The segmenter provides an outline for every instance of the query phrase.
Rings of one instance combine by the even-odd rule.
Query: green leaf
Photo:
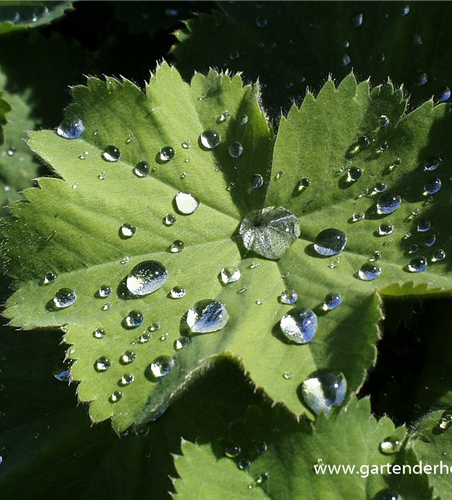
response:
[[[369,404],[367,400],[357,401],[353,400],[345,411],[336,412],[331,418],[319,417],[313,429],[304,419],[299,424],[280,408],[259,412],[253,407],[248,413],[246,422],[241,425],[235,436],[231,434],[223,444],[240,446],[240,454],[233,460],[225,456],[220,446],[184,442],[182,446],[183,456],[176,457],[175,462],[180,479],[175,480],[176,496],[178,500],[197,498],[201,500],[210,500],[228,492],[228,498],[247,499],[304,499],[309,491],[309,498],[326,500],[341,498],[372,499],[382,488],[398,491],[402,498],[409,500],[432,498],[424,478],[392,474],[392,465],[403,465],[406,458],[402,452],[386,455],[380,452],[378,445],[388,437],[401,441],[405,432],[403,428],[395,429],[393,423],[385,417],[378,421],[369,417]],[[329,466],[350,467],[349,472],[316,473],[316,468]],[[249,469],[240,470],[241,460],[252,460]],[[257,448],[266,449],[266,451],[259,455]]]
[[[374,84],[384,83],[389,75],[399,85],[404,83],[413,104],[419,104],[434,95],[436,100],[447,98],[447,87],[452,87],[452,75],[449,69],[452,52],[452,40],[449,28],[452,14],[451,6],[444,2],[415,2],[411,4],[371,2],[334,3],[316,2],[233,2],[218,2],[218,9],[209,14],[202,13],[188,21],[185,28],[175,32],[178,42],[172,49],[179,68],[185,77],[191,77],[194,71],[206,71],[211,67],[243,72],[247,79],[262,81],[264,103],[274,116],[278,116],[280,107],[287,108],[293,101],[300,102],[304,96],[306,88],[318,90],[329,74],[341,80],[353,69],[362,79],[370,75]]]
[[[84,134],[72,141],[47,131],[31,134],[30,147],[56,170],[63,179],[41,179],[40,188],[26,191],[27,202],[14,206],[14,219],[3,221],[3,255],[19,289],[8,302],[6,314],[12,325],[25,327],[64,326],[69,358],[77,360],[72,369],[73,379],[80,380],[79,399],[91,402],[90,413],[93,422],[111,417],[117,431],[157,417],[196,374],[220,356],[238,359],[255,384],[276,401],[282,401],[292,412],[313,415],[301,399],[300,384],[316,370],[341,371],[348,382],[348,395],[361,387],[367,370],[374,363],[381,297],[435,295],[452,289],[449,259],[432,263],[432,254],[440,247],[452,253],[446,221],[440,215],[450,204],[445,186],[429,200],[423,193],[423,185],[444,172],[450,162],[451,117],[444,105],[435,107],[429,102],[405,117],[403,96],[389,84],[370,90],[367,81],[358,85],[351,75],[337,89],[328,81],[316,99],[309,93],[300,110],[294,107],[279,128],[271,169],[273,137],[258,103],[256,87],[242,87],[241,79],[211,72],[207,77],[196,75],[188,87],[176,71],[164,64],[148,84],[145,95],[130,81],[88,79],[88,86],[74,88],[75,104],[68,109],[67,118],[83,120]],[[276,262],[246,251],[237,230],[244,215],[267,206],[284,206],[299,218],[302,236]],[[192,305],[205,298],[222,302],[230,317],[222,332],[206,335],[189,335],[190,345],[179,351],[173,346],[180,334],[186,335],[183,318]],[[292,308],[279,300],[283,289],[294,289],[299,295],[297,306],[315,310],[319,325],[315,338],[305,346],[291,343],[283,335],[278,322]],[[124,294],[124,281],[137,264],[150,260],[161,262],[168,271],[168,281],[158,292],[136,299]],[[428,217],[438,237],[435,249],[421,248],[429,262],[425,272],[408,273],[410,245],[425,243],[425,234],[415,231],[419,219]],[[317,235],[326,228],[341,229],[349,240],[339,260],[319,256],[312,248]],[[398,209],[387,216],[376,214],[374,186],[379,179],[404,200]],[[201,205],[192,216],[178,215],[175,225],[165,227],[163,217],[174,210],[174,197],[180,191],[192,193]],[[157,382],[150,375],[150,364],[161,356],[173,357],[175,367]],[[61,288],[77,292],[74,306],[55,311],[52,300]],[[201,132],[211,129],[222,135],[219,147],[207,152],[198,143]],[[374,281],[362,281],[357,274],[363,264],[382,266],[381,276]],[[222,267],[239,267],[241,280],[224,286],[218,278]],[[341,293],[344,302],[337,310],[325,312],[322,306],[326,294]],[[119,162],[106,162],[100,155],[108,145],[115,145],[123,154]],[[144,323],[135,329],[127,328],[126,318],[132,310],[144,315]],[[423,172],[422,161],[433,156],[444,159],[436,172]],[[151,174],[141,179],[132,173],[139,161],[147,161],[152,168]],[[359,181],[348,184],[343,166],[363,169]],[[158,151],[167,145],[175,149],[175,158],[162,165]],[[123,240],[118,234],[123,223],[137,227],[134,237]],[[232,158],[227,149],[238,140],[244,147],[239,159]],[[394,224],[392,236],[377,236],[381,222]],[[103,284],[114,288],[111,297],[101,300],[96,293]],[[173,287],[183,287],[187,293],[180,301],[168,297]],[[106,357],[112,365],[105,372],[95,372],[99,358]],[[358,152],[356,141],[366,133],[370,146]],[[179,254],[167,251],[176,239],[186,244]],[[251,177],[262,175],[263,187],[252,190]],[[57,273],[57,281],[42,286],[46,272]],[[125,365],[123,354],[133,350],[137,360]],[[123,375],[135,375],[133,384],[120,386]],[[300,178],[310,178],[310,186],[298,192]],[[361,222],[350,222],[353,212],[367,214]],[[390,119],[389,127],[377,126],[382,113]],[[97,327],[107,332],[101,340],[92,335]],[[400,165],[388,174],[388,167],[400,156]],[[147,343],[148,327],[160,323]],[[123,393],[118,402],[110,401],[116,391]],[[390,145],[386,152],[379,150],[385,140]],[[369,263],[377,250],[380,260]],[[417,235],[404,239],[408,231]]]
[[[72,9],[72,2],[64,1],[2,1],[0,8],[0,35],[12,32],[46,25],[59,18],[64,15],[65,11]]]

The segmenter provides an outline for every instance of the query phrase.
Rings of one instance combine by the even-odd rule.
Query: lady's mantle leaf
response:
[[[181,478],[175,481],[176,499],[180,500],[196,498],[207,500],[218,497],[227,492],[226,498],[243,499],[285,499],[301,500],[307,498],[318,500],[333,500],[338,498],[373,499],[384,489],[399,493],[403,499],[410,500],[432,498],[424,477],[392,474],[392,466],[397,464],[400,468],[406,458],[402,452],[387,454],[381,453],[381,442],[393,444],[400,450],[404,434],[404,428],[395,429],[393,424],[387,417],[377,421],[369,417],[369,403],[365,400],[358,403],[354,399],[345,411],[338,412],[328,419],[320,416],[314,427],[307,425],[305,419],[298,424],[279,409],[260,414],[254,406],[248,411],[247,419],[224,442],[210,446],[184,442],[182,448],[183,456],[176,456],[175,465]],[[349,467],[348,472],[315,473],[328,466]],[[232,459],[224,455],[232,452],[236,456]],[[249,462],[249,468],[243,467]]]
[[[113,416],[113,426],[119,430],[157,417],[196,372],[219,354],[237,357],[256,384],[295,413],[309,412],[300,384],[318,370],[342,372],[348,384],[348,393],[358,390],[375,358],[380,296],[427,294],[452,289],[447,272],[450,258],[440,260],[439,249],[447,255],[452,251],[447,229],[437,215],[449,205],[444,171],[449,161],[451,119],[444,105],[433,109],[430,102],[404,118],[405,101],[389,84],[369,92],[369,85],[348,77],[337,89],[329,81],[316,99],[309,94],[300,110],[293,108],[279,130],[271,169],[273,138],[257,101],[257,89],[243,86],[240,78],[210,72],[207,78],[197,74],[189,87],[174,70],[163,64],[152,79],[144,94],[129,81],[89,79],[88,86],[74,89],[75,103],[58,133],[78,137],[70,141],[49,131],[33,133],[29,145],[65,179],[41,179],[41,190],[28,190],[27,202],[16,205],[13,218],[3,222],[3,255],[20,288],[8,302],[7,315],[15,327],[64,326],[69,357],[75,360],[71,376],[80,382],[78,398],[91,402],[90,415],[95,422]],[[294,307],[310,309],[304,313],[313,326],[295,338],[310,343],[298,345],[283,335],[279,320]],[[314,250],[317,236],[326,229],[341,230],[345,251],[333,257],[323,257]],[[146,296],[131,276],[151,262],[153,272],[159,271],[161,288]],[[203,300],[215,301],[197,306],[203,314],[220,312],[214,331],[202,322],[196,325],[197,313],[189,308]],[[378,206],[389,191],[400,205],[392,214],[378,214]],[[425,251],[426,271],[413,274],[411,259],[421,255],[411,244]],[[441,176],[445,185],[433,196],[423,196],[424,186]],[[344,303],[333,311],[323,303],[328,294],[341,294]],[[179,192],[191,194],[200,207],[188,215],[197,206],[186,194],[183,208],[175,197]],[[394,224],[393,234],[380,237],[380,224]],[[363,265],[381,277],[364,282]],[[429,165],[441,155],[437,170],[424,171],[424,162]],[[431,225],[429,232],[416,230],[423,218]],[[299,295],[297,304],[287,304],[291,289]],[[436,235],[436,246],[424,247],[432,233]],[[364,220],[353,223],[353,213],[365,213]],[[290,246],[278,261],[265,259],[278,257],[283,246]],[[254,220],[251,234],[243,230]],[[339,383],[343,398],[347,390]],[[266,207],[265,215],[255,212]]]

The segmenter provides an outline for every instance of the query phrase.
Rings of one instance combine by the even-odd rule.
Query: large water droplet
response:
[[[238,158],[242,155],[243,151],[243,147],[241,143],[240,142],[236,142],[232,144],[228,147],[228,149],[229,155],[234,158]]]
[[[385,192],[380,195],[376,204],[377,212],[379,214],[385,214],[385,215],[393,213],[401,204],[401,198],[399,195],[389,192]]]
[[[131,294],[135,296],[144,296],[155,292],[161,288],[165,283],[168,277],[168,273],[165,267],[160,263],[156,261],[144,261],[133,268],[126,280],[126,287]]]
[[[283,207],[275,207],[271,206],[260,210],[256,210],[248,213],[241,223],[239,230],[241,237],[246,248],[253,251],[266,258],[276,260],[282,257],[287,250],[298,238],[300,234],[300,229],[297,217]]]
[[[302,308],[298,309],[293,309],[283,316],[280,321],[280,328],[285,337],[296,344],[304,344],[312,340],[316,332],[318,324],[316,314],[311,310],[307,308]]]
[[[96,371],[100,372],[104,372],[109,369],[111,365],[111,361],[106,357],[104,356],[100,356],[96,361],[94,365]]]
[[[298,299],[298,294],[293,290],[283,290],[279,298],[280,302],[284,304],[291,305],[295,303]]]
[[[323,256],[331,256],[336,255],[343,251],[345,247],[347,242],[347,238],[345,234],[341,231],[337,229],[332,228],[321,231],[318,235],[315,240],[314,244],[314,248],[317,253]]]
[[[136,176],[141,178],[145,177],[149,174],[150,170],[150,168],[147,162],[145,161],[141,161],[136,164],[136,165],[133,171]]]
[[[340,372],[333,372],[321,370],[316,372],[309,378],[304,381],[301,385],[300,392],[303,400],[310,409],[316,414],[325,413],[327,416],[334,405],[341,405],[344,400],[347,390],[347,383],[344,375]]]
[[[199,137],[200,146],[204,149],[209,150],[211,150],[215,148],[219,145],[221,141],[221,137],[220,134],[212,130],[205,130]]]
[[[324,311],[330,311],[335,309],[340,306],[342,302],[342,298],[340,294],[330,293],[331,294],[327,294],[324,300],[323,305],[322,307]]]
[[[358,276],[360,280],[367,281],[371,281],[379,277],[382,271],[381,267],[371,262],[367,262],[363,264],[358,272]]]
[[[309,178],[303,177],[298,183],[297,187],[297,191],[300,193],[304,191],[310,186],[311,182]]]
[[[163,355],[158,357],[149,365],[148,370],[151,377],[155,379],[159,379],[167,375],[174,367],[174,360],[168,356]]]
[[[410,272],[415,273],[423,272],[426,270],[427,266],[427,260],[424,256],[420,256],[411,260],[407,266],[407,270]]]
[[[71,289],[67,288],[63,288],[58,290],[55,295],[53,299],[53,303],[56,309],[61,309],[66,308],[72,306],[75,302],[77,297],[75,292]]]
[[[224,305],[220,302],[208,299],[196,303],[186,312],[185,320],[192,333],[211,333],[223,329],[228,321],[228,314]]]
[[[220,272],[220,280],[224,285],[236,282],[241,278],[241,271],[237,268],[223,268]]]
[[[56,131],[58,135],[64,138],[69,139],[76,139],[80,137],[83,132],[84,128],[83,122],[79,119],[66,119],[59,125]]]
[[[130,311],[128,315],[124,318],[124,323],[125,327],[130,329],[135,328],[141,325],[144,319],[144,318],[141,312],[134,310]]]
[[[397,453],[401,449],[402,443],[401,441],[394,437],[388,437],[382,441],[379,445],[379,451],[385,455],[389,455]]]
[[[108,145],[105,149],[101,154],[101,157],[105,160],[109,162],[114,162],[118,161],[121,157],[121,155],[120,151],[116,146],[112,145]]]
[[[174,158],[175,154],[175,150],[171,147],[169,146],[165,146],[159,150],[157,157],[159,162],[161,163],[165,163],[170,161],[170,160]]]
[[[189,215],[194,213],[199,207],[199,203],[192,194],[183,192],[179,192],[175,197],[175,202],[177,209],[181,214],[185,215]]]
[[[251,461],[247,459],[243,458],[239,460],[238,464],[238,468],[241,470],[248,470],[251,465]]]

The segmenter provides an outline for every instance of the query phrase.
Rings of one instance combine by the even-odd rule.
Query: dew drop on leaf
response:
[[[134,225],[128,224],[123,224],[119,229],[119,234],[122,239],[128,239],[132,237],[136,232],[136,228]]]
[[[165,283],[168,277],[168,273],[165,267],[160,262],[154,261],[143,261],[132,269],[126,280],[126,287],[131,294],[135,296],[144,296],[155,292],[161,288]]]
[[[136,360],[136,354],[134,351],[130,350],[127,350],[120,358],[121,365],[122,364],[129,364]]]
[[[47,272],[44,276],[43,281],[42,279],[42,284],[45,285],[55,282],[57,278],[57,274],[53,272]]]
[[[424,86],[428,81],[428,75],[425,71],[419,70],[417,72],[416,70],[413,80],[413,84],[417,86]]]
[[[68,363],[60,362],[54,366],[53,371],[53,375],[58,381],[67,382],[70,380],[70,367]]]
[[[130,385],[135,379],[134,375],[132,374],[124,374],[121,378],[119,382],[119,385],[124,386]]]
[[[95,370],[99,372],[104,372],[109,369],[111,365],[111,361],[106,357],[104,356],[100,356],[96,361],[94,365]]]
[[[320,232],[317,236],[314,243],[314,248],[316,252],[320,255],[325,256],[331,256],[336,255],[343,251],[347,243],[347,239],[346,235],[342,231],[333,228],[329,228]]]
[[[68,139],[76,139],[80,137],[83,132],[84,128],[83,122],[79,119],[66,119],[57,127],[56,132],[59,136]]]
[[[357,28],[361,26],[363,22],[363,15],[362,13],[358,13],[354,15],[353,15],[351,19],[351,24],[353,28]]]
[[[309,178],[303,177],[298,183],[297,187],[297,191],[300,193],[304,191],[309,187],[311,183]]]
[[[181,336],[174,341],[174,349],[177,351],[179,351],[183,349],[189,344],[191,340],[190,337],[186,336]]]
[[[112,403],[116,403],[122,398],[123,394],[121,391],[114,391],[116,392],[112,393],[109,399],[110,402]]]
[[[67,288],[63,288],[58,290],[55,295],[53,299],[53,303],[56,309],[61,309],[66,308],[72,306],[75,302],[77,297],[75,292],[71,289]]]
[[[112,292],[112,288],[109,286],[104,284],[104,285],[101,286],[97,292],[97,296],[100,298],[106,298],[110,296]]]
[[[222,268],[219,275],[221,283],[225,285],[236,282],[241,278],[241,272],[238,268],[230,267],[232,268],[226,267],[228,268]]]
[[[224,328],[228,320],[228,313],[223,303],[214,300],[206,299],[196,303],[189,309],[184,317],[185,321],[191,332],[203,334],[218,331]]]
[[[347,171],[347,175],[346,179],[348,183],[353,183],[357,181],[362,177],[363,171],[361,168],[356,167],[352,167]]]
[[[101,339],[105,337],[106,331],[105,333],[105,329],[99,327],[95,329],[93,333],[93,337],[97,339]]]
[[[389,118],[385,115],[381,115],[378,120],[378,125],[381,127],[385,127],[389,126],[390,122]]]
[[[228,149],[229,155],[233,158],[238,158],[242,155],[243,151],[243,147],[241,143],[240,142],[236,142],[232,144],[228,147]]]
[[[163,220],[163,224],[166,226],[172,226],[176,221],[176,217],[174,214],[168,213],[164,216]]]
[[[243,114],[240,118],[240,124],[243,125],[247,124],[248,120],[248,116],[245,114]]]
[[[253,189],[257,189],[263,186],[264,182],[262,175],[258,174],[254,174],[251,178],[251,183],[250,181],[251,186]]]
[[[423,272],[426,270],[427,266],[427,260],[424,256],[420,256],[411,260],[407,266],[407,270],[412,273],[416,273]]]
[[[401,202],[401,198],[400,196],[390,192],[385,192],[380,195],[376,204],[377,213],[381,215],[385,215],[393,213],[400,206]]]
[[[206,150],[211,150],[215,148],[219,145],[221,141],[221,137],[220,134],[212,130],[205,130],[199,137],[199,142],[201,147]]]
[[[416,227],[417,231],[423,233],[428,232],[431,228],[431,224],[429,220],[424,219],[418,222]]]
[[[394,437],[386,437],[379,445],[379,451],[385,455],[389,455],[397,453],[401,449],[402,443],[401,441]]]
[[[171,289],[168,294],[168,297],[176,300],[181,299],[186,295],[186,291],[183,287],[177,286],[176,286],[172,288]]]
[[[266,208],[248,213],[241,223],[239,230],[241,236],[245,247],[266,258],[276,260],[282,257],[287,250],[298,238],[300,234],[300,228],[297,217],[283,207],[266,207]]]
[[[174,149],[170,146],[166,146],[162,148],[161,148],[158,153],[158,158],[159,162],[164,163],[166,163],[173,159],[175,155],[176,154]]]
[[[240,446],[233,444],[229,444],[225,446],[224,451],[224,455],[228,458],[235,458],[241,453],[241,449]]]
[[[437,178],[429,182],[424,185],[424,193],[423,193],[425,196],[430,195],[436,194],[441,188],[441,180]]]
[[[170,246],[167,250],[171,253],[179,253],[183,250],[185,246],[184,243],[180,240],[175,240]]]
[[[230,114],[228,110],[226,110],[218,117],[217,121],[218,123],[222,123],[226,121],[230,118]]]
[[[250,460],[243,458],[238,462],[238,468],[241,470],[248,470],[251,465],[251,464]]]
[[[199,203],[192,194],[183,192],[179,192],[175,197],[175,202],[177,209],[180,214],[187,215],[193,214],[199,207]]]
[[[381,267],[371,262],[365,262],[361,267],[357,274],[358,278],[364,281],[371,281],[379,277],[382,271]]]
[[[142,313],[136,310],[133,310],[129,312],[129,313],[124,319],[123,323],[126,328],[131,329],[135,328],[141,325],[144,319]]]
[[[319,370],[301,384],[300,393],[303,400],[310,409],[317,415],[321,413],[328,415],[334,405],[341,405],[344,400],[347,390],[347,383],[344,375],[340,372],[332,372],[324,370]]]
[[[436,235],[432,234],[426,239],[425,244],[428,247],[432,247],[436,242]]]
[[[306,308],[301,308],[299,309],[294,309],[285,314],[280,321],[280,327],[282,332],[287,339],[297,344],[305,344],[312,340],[317,330],[318,323],[316,314],[310,309]]]
[[[298,294],[293,290],[283,290],[280,295],[279,300],[282,304],[286,304],[291,305],[297,302],[298,298]]]
[[[110,162],[114,162],[118,161],[121,157],[121,153],[119,149],[116,146],[112,145],[108,145],[102,153],[101,152],[101,157],[106,161]]]
[[[156,358],[148,367],[149,375],[155,379],[159,379],[167,375],[174,367],[174,359],[164,355],[163,355]]]
[[[335,309],[340,306],[342,302],[342,298],[340,294],[332,293],[330,293],[325,296],[322,307],[324,311],[330,311]]]
[[[442,249],[438,249],[432,256],[431,261],[435,263],[435,262],[439,262],[443,261],[446,257],[446,252]]]
[[[440,163],[440,159],[438,157],[430,156],[423,161],[423,169],[426,171],[433,171],[437,169]]]
[[[255,23],[257,27],[262,28],[266,26],[267,24],[267,20],[265,17],[259,16],[255,18]]]
[[[150,172],[150,168],[147,162],[145,161],[141,161],[136,164],[136,165],[133,171],[136,176],[142,178],[146,177],[149,173]]]

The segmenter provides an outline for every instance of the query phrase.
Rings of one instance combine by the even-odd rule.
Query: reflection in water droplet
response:
[[[348,169],[346,179],[348,183],[353,183],[357,181],[362,177],[363,172],[362,168],[352,167]]]
[[[133,171],[136,176],[141,178],[145,177],[149,174],[150,170],[150,168],[147,162],[145,161],[141,161],[136,164],[136,165]]]
[[[130,328],[130,329],[135,328],[141,325],[144,319],[144,318],[141,312],[134,310],[132,312],[131,310],[124,320],[124,323],[125,327]]]
[[[112,393],[109,399],[110,402],[112,403],[116,403],[122,399],[123,393],[120,391],[114,391],[116,392]]]
[[[390,122],[389,118],[385,115],[382,115],[379,117],[378,124],[381,127],[387,127],[390,123]]]
[[[236,282],[241,278],[241,271],[237,268],[223,268],[220,272],[220,280],[224,285]]]
[[[53,272],[47,272],[44,277],[42,283],[44,285],[55,282],[57,278],[57,274]]]
[[[177,351],[181,350],[187,346],[190,342],[191,341],[190,337],[186,336],[181,336],[174,341],[174,349]]]
[[[364,281],[371,281],[379,277],[382,271],[381,267],[371,262],[367,262],[363,264],[358,272],[358,278]]]
[[[119,231],[120,237],[124,239],[128,239],[132,237],[136,232],[136,228],[134,225],[128,224],[124,224],[120,227]]]
[[[101,339],[105,337],[105,333],[106,333],[104,329],[99,327],[100,328],[96,328],[93,333],[93,337],[97,339]]]
[[[206,130],[201,134],[199,138],[200,144],[202,148],[207,150],[211,150],[215,148],[219,145],[221,141],[221,137],[220,134],[212,130]]]
[[[377,213],[381,215],[383,214],[387,215],[392,213],[400,206],[401,202],[401,198],[400,196],[390,192],[385,192],[380,195],[376,204]]]
[[[135,379],[134,375],[132,374],[124,374],[119,381],[119,385],[124,386],[130,385]]]
[[[426,270],[427,266],[427,260],[425,257],[421,256],[419,257],[413,258],[407,266],[407,270],[410,272],[415,273],[423,272]]]
[[[100,372],[104,372],[110,368],[111,364],[111,362],[107,357],[101,356],[96,361],[94,365],[96,371]]]
[[[75,292],[68,288],[63,288],[58,290],[53,298],[53,304],[56,309],[61,309],[66,308],[72,306],[75,302],[77,297]]]
[[[120,358],[121,365],[122,364],[129,364],[136,360],[136,354],[135,352],[131,350],[127,350]]]
[[[99,289],[97,293],[97,296],[100,298],[106,298],[110,296],[112,292],[112,288],[110,286],[106,285],[102,285]]]
[[[397,453],[401,449],[402,443],[402,442],[396,438],[392,437],[388,437],[382,441],[379,445],[379,451],[385,455],[389,455]]]
[[[114,162],[118,161],[121,157],[121,155],[120,151],[116,146],[112,145],[108,145],[105,149],[101,154],[101,157],[105,160],[109,162]]]
[[[148,370],[149,374],[152,378],[159,379],[167,375],[173,369],[175,364],[174,360],[168,356],[163,355],[158,357],[148,366]]]
[[[298,294],[293,290],[283,290],[280,295],[279,299],[281,303],[291,305],[297,302],[298,298]]]
[[[161,163],[165,163],[170,161],[170,160],[174,158],[175,154],[176,154],[174,149],[173,148],[169,146],[164,146],[166,147],[161,148],[158,153],[158,159]]]
[[[172,287],[168,294],[168,297],[175,300],[183,298],[186,294],[186,290],[183,288],[179,286]]]
[[[276,260],[282,257],[287,250],[298,238],[300,234],[300,228],[297,217],[283,207],[266,207],[266,208],[248,213],[241,223],[239,230],[241,236],[245,247],[266,258]]]
[[[312,340],[316,332],[318,323],[316,314],[311,310],[307,308],[302,308],[300,309],[294,309],[285,314],[280,321],[280,327],[282,332],[287,339],[297,344],[304,344]]]
[[[156,261],[144,261],[133,268],[126,280],[126,287],[131,294],[135,296],[144,296],[155,292],[161,288],[165,283],[168,277],[168,273],[165,267],[160,263]]]
[[[70,380],[70,366],[68,363],[60,362],[54,366],[53,371],[53,375],[58,381],[67,382]]]
[[[174,199],[177,209],[180,214],[187,215],[193,214],[199,207],[199,203],[192,194],[183,192],[179,192]]]
[[[308,407],[316,414],[325,413],[327,416],[334,405],[341,405],[345,398],[347,390],[347,383],[344,375],[340,372],[332,372],[319,370],[301,384],[300,392],[303,400]]]
[[[233,158],[238,158],[242,155],[243,151],[243,147],[241,143],[240,142],[236,142],[232,144],[228,147],[228,149],[229,155]]]
[[[196,303],[186,312],[185,320],[192,333],[211,333],[223,329],[228,321],[228,314],[224,305],[220,302],[208,299]]]
[[[324,300],[323,305],[322,307],[324,311],[330,311],[340,306],[342,302],[342,298],[340,294],[330,293],[331,294],[327,294]]]
[[[77,139],[82,135],[84,128],[83,122],[79,119],[66,119],[57,127],[56,133],[61,137],[68,139]]]

